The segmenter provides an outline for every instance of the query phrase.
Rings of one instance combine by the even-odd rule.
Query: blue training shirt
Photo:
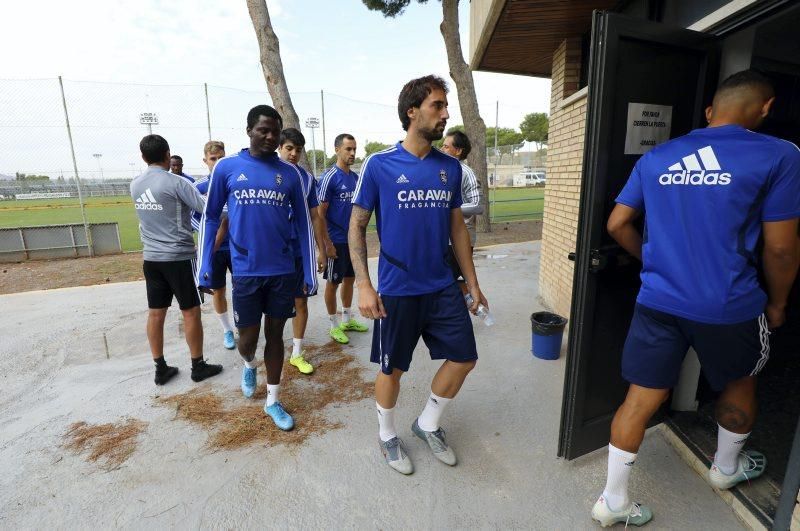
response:
[[[227,204],[228,210],[231,259],[234,276],[274,276],[295,272],[294,255],[291,248],[291,225],[295,224],[300,237],[305,279],[309,294],[313,294],[317,288],[315,257],[311,223],[306,203],[306,192],[302,176],[297,167],[280,159],[275,152],[261,158],[251,156],[247,148],[236,154],[223,158],[215,166],[209,184],[208,195],[201,225],[198,287],[208,287],[211,270],[211,255],[223,208]],[[298,214],[289,219],[290,209]]]
[[[318,207],[319,203],[318,201],[315,181],[312,175],[302,167],[298,166],[297,167],[304,179],[304,183],[307,196],[307,205],[309,210]],[[292,249],[295,257],[301,257],[301,244],[297,234],[296,228],[293,223],[291,236],[292,240]],[[290,210],[290,219],[292,214]]]
[[[640,158],[616,201],[645,213],[642,284],[637,301],[645,306],[696,321],[713,324],[731,324],[755,318],[764,311],[767,297],[758,282],[756,268],[756,246],[761,233],[761,223],[779,221],[800,217],[800,150],[792,143],[732,125],[695,130],[652,149]]]
[[[329,202],[326,217],[329,236],[333,244],[346,244],[348,240],[348,232],[350,217],[352,210],[352,201],[359,177],[354,171],[346,172],[336,165],[327,170],[319,181],[318,196],[319,202]]]
[[[352,202],[366,210],[375,211],[377,229],[381,247],[378,271],[378,292],[383,295],[396,296],[411,296],[432,293],[447,287],[455,282],[448,261],[452,209],[460,209],[462,202],[461,188],[462,170],[458,160],[433,148],[422,160],[408,152],[400,144],[369,156],[363,164],[361,178]]]
[[[210,178],[210,174],[209,176],[202,177],[194,181],[195,188],[205,197],[207,196]],[[193,211],[192,214],[191,221],[192,227],[195,232],[199,232],[200,230],[202,218],[202,212]],[[218,250],[229,251],[229,236],[226,234]],[[227,216],[227,205],[223,207],[223,214]]]

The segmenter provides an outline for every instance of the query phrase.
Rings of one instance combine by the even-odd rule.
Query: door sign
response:
[[[672,120],[672,106],[628,102],[628,111],[624,155],[630,155],[643,154],[656,146],[669,140]]]

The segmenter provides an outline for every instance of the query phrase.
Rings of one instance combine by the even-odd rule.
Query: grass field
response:
[[[54,199],[7,201],[0,202],[0,227],[16,227],[78,223],[82,222],[78,200],[74,198],[67,199]],[[98,197],[86,199],[86,213],[89,222],[118,222],[123,251],[141,250],[136,212],[133,207],[131,198],[126,196]],[[515,189],[509,188],[491,191],[489,199],[495,201],[492,216],[495,221],[542,219],[544,188],[531,188]]]

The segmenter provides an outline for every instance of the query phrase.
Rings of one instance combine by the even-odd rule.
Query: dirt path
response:
[[[143,280],[141,253],[137,252],[103,257],[42,261],[33,261],[9,264],[0,264],[0,294],[5,294],[37,290],[91,285],[107,283]],[[494,224],[492,233],[478,235],[478,247],[490,245],[528,241],[541,239],[542,221],[522,221]],[[371,257],[377,254],[378,242],[376,233],[369,233],[367,238]]]

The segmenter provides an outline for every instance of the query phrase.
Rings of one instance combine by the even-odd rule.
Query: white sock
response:
[[[293,358],[301,355],[302,349],[303,338],[293,338],[293,348],[291,356]]]
[[[738,469],[738,456],[750,434],[739,434],[729,431],[718,424],[718,437],[717,450],[713,461],[723,474],[731,475]]]
[[[636,454],[619,449],[609,443],[608,468],[607,484],[603,492],[608,508],[614,511],[619,511],[627,509],[630,504],[630,500],[628,496],[628,483],[631,470],[636,459]]]
[[[280,388],[280,384],[275,385],[267,384],[267,393],[266,406],[268,407],[272,405],[278,401],[278,397]]]
[[[338,316],[337,314],[333,314],[328,316],[331,324],[331,328],[338,328],[339,326],[339,321]]]
[[[250,369],[254,369],[257,368],[257,360],[255,357],[250,361],[245,360],[247,359],[243,359],[245,366]]]
[[[233,328],[230,322],[229,318],[229,314],[227,311],[222,313],[218,313],[217,316],[223,328],[224,332],[232,332]]]
[[[344,308],[343,306],[342,311],[342,322],[347,323],[351,318],[350,308]]]
[[[418,425],[422,430],[431,432],[436,431],[439,427],[440,419],[446,407],[451,401],[452,399],[437,396],[433,393],[431,393],[423,410],[418,419]]]
[[[382,441],[385,442],[397,436],[394,420],[394,416],[395,408],[386,409],[382,407],[376,402],[379,424],[379,436]]]

